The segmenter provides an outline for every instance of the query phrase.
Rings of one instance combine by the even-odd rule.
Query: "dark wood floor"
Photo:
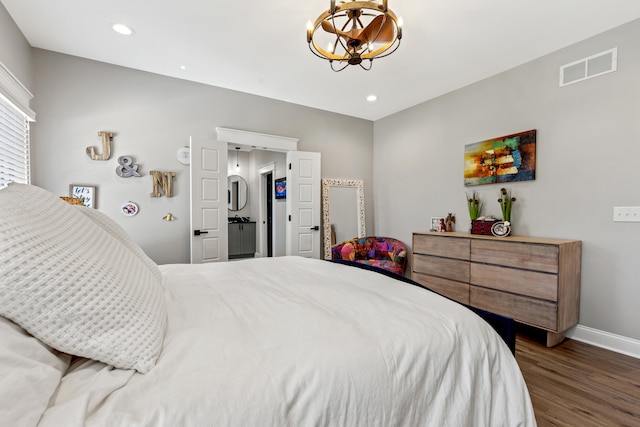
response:
[[[640,360],[569,339],[554,348],[545,348],[541,337],[537,336],[531,331],[522,331],[517,337],[516,356],[531,395],[538,426],[640,426]]]

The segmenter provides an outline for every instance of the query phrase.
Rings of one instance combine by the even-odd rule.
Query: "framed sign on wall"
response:
[[[69,184],[69,196],[82,199],[84,206],[92,208],[96,208],[96,186],[92,186],[73,184]]]

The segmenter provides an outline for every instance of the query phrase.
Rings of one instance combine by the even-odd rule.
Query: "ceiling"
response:
[[[490,76],[640,17],[640,0],[389,0],[389,7],[404,20],[402,45],[392,56],[375,61],[370,72],[353,66],[339,73],[331,71],[328,63],[313,55],[306,44],[306,23],[328,8],[329,0],[220,1],[216,0],[0,0],[32,46],[53,51],[276,99],[365,119],[376,120]],[[124,23],[135,29],[135,35],[127,37],[116,34],[111,28],[112,23]],[[370,104],[365,98],[370,94],[377,95],[378,101]]]

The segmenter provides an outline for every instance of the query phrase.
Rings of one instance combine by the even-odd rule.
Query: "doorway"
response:
[[[227,180],[222,177],[228,153],[222,153],[223,148],[231,144],[236,147],[244,147],[253,154],[249,161],[251,168],[263,164],[258,173],[249,173],[249,181],[259,185],[259,192],[251,191],[253,203],[247,208],[251,217],[259,216],[256,256],[274,256],[295,255],[319,258],[320,241],[312,235],[318,234],[320,219],[320,153],[306,153],[317,155],[317,159],[301,158],[305,153],[297,151],[298,139],[216,127],[217,142],[195,139],[191,145],[192,160],[190,169],[191,195],[201,195],[194,183],[200,182],[205,172],[200,166],[201,162],[196,161],[196,153],[207,152],[207,159],[217,159],[219,163],[214,170],[221,175],[214,180],[219,186],[214,187],[208,182],[206,197],[216,203],[207,209],[211,221],[200,226],[203,220],[195,215],[203,208],[201,199],[191,197],[191,247],[212,247],[219,256],[215,258],[200,256],[200,251],[192,250],[192,263],[228,260],[228,235],[226,226],[227,198],[219,197],[228,193]],[[275,200],[274,188],[276,179],[285,175],[290,187],[286,198]],[[219,147],[219,155],[209,154],[209,145]],[[267,209],[267,188],[268,184],[271,201],[271,209]],[[283,159],[273,157],[274,153],[284,155]],[[313,199],[315,204],[309,208],[308,203]],[[311,251],[317,245],[317,251]],[[271,172],[270,180],[266,177]],[[267,212],[271,214],[270,221]],[[205,234],[206,239],[199,234]]]
[[[258,222],[259,226],[258,233],[258,248],[257,253],[263,257],[272,257],[280,255],[277,248],[279,244],[284,246],[284,241],[279,243],[278,238],[286,238],[278,235],[278,227],[282,227],[277,218],[278,213],[276,204],[274,200],[274,177],[277,172],[277,162],[272,161],[261,166],[258,171],[259,181],[259,190],[257,199],[258,207]]]
[[[273,174],[274,173],[270,172],[265,175],[266,183],[266,192],[265,196],[266,212],[266,221],[267,243],[267,257],[273,257]]]

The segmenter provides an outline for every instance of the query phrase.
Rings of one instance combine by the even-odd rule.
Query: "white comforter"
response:
[[[75,360],[67,371],[40,422],[41,426],[485,426],[516,426],[535,425],[534,415],[523,377],[509,349],[486,323],[465,308],[423,289],[368,271],[323,261],[294,257],[281,257],[201,265],[161,265],[169,311],[168,329],[157,365],[146,376],[85,359]]]

